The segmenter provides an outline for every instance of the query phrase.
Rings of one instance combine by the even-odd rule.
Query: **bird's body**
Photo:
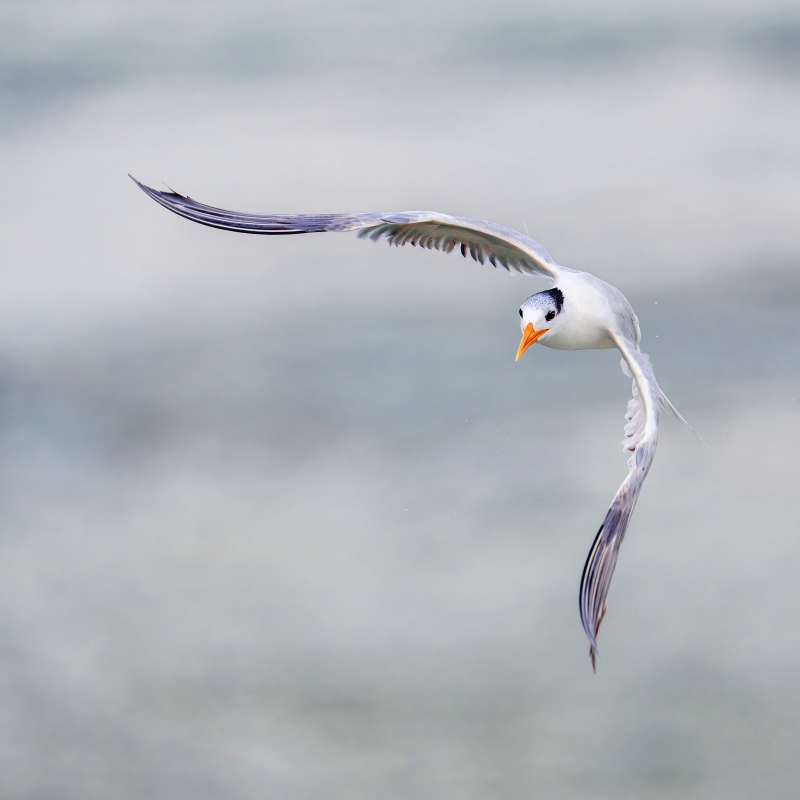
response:
[[[518,232],[483,220],[455,217],[435,212],[420,212],[308,215],[264,215],[244,214],[207,206],[177,193],[156,191],[135,181],[151,198],[175,213],[205,225],[244,233],[278,235],[355,230],[359,236],[376,240],[383,237],[396,246],[407,244],[450,252],[456,249],[482,263],[489,262],[492,266],[552,280],[553,287],[526,298],[519,310],[523,335],[516,358],[535,342],[560,350],[619,348],[624,373],[633,379],[633,398],[629,400],[623,445],[630,454],[628,475],[613,499],[589,553],[581,579],[579,605],[594,667],[597,649],[596,637],[606,609],[606,600],[618,553],[644,480],[652,462],[657,442],[659,413],[663,406],[685,422],[658,387],[649,358],[638,349],[641,337],[638,320],[629,302],[619,290],[590,273],[559,266],[539,242]]]

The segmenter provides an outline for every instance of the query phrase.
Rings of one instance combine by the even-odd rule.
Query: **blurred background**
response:
[[[796,794],[800,650],[797,594],[800,361],[800,13],[794,1],[441,2],[132,0],[1,1],[0,18],[0,793],[3,798],[348,798],[789,798]],[[528,228],[562,264],[594,272],[619,287],[635,305],[660,384],[712,450],[669,417],[615,574],[595,677],[576,607],[580,573],[592,539],[627,468],[619,444],[630,387],[612,351],[562,352],[533,347],[516,365],[519,303],[546,283],[496,272],[452,256],[361,242],[349,234],[278,238],[237,236],[191,224],[158,207],[130,182],[125,173],[218,206],[257,213],[431,209]]]

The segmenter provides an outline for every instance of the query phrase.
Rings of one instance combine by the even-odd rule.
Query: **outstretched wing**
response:
[[[627,366],[627,374],[633,377],[633,397],[628,404],[623,445],[631,453],[628,463],[629,473],[613,499],[588,555],[580,584],[579,605],[583,626],[590,643],[590,653],[593,667],[596,671],[597,635],[606,610],[607,596],[621,545],[641,488],[652,462],[657,444],[659,412],[662,403],[668,402],[658,386],[649,357],[639,351],[635,344],[621,336],[615,336],[615,340],[624,360],[623,367]]]
[[[485,221],[426,211],[351,214],[299,215],[260,215],[234,212],[205,205],[173,191],[163,192],[147,187],[130,176],[139,187],[154,200],[171,211],[190,220],[209,226],[237,232],[268,235],[283,235],[330,231],[358,231],[359,238],[386,238],[389,243],[399,246],[407,244],[450,252],[458,248],[464,257],[468,255],[482,264],[487,262],[496,268],[554,279],[563,271],[573,271],[557,265],[548,252],[539,242],[516,231]]]

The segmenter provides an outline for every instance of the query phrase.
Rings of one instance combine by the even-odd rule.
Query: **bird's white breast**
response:
[[[635,318],[632,308],[625,297],[613,286],[586,272],[570,272],[562,275],[557,283],[565,298],[562,321],[539,340],[541,344],[556,349],[606,349],[616,347],[609,331],[625,332],[621,330],[630,326]]]

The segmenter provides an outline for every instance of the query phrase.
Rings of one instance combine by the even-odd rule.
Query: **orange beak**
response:
[[[528,323],[524,330],[515,360],[519,360],[525,351],[550,329],[534,330],[532,323]]]

